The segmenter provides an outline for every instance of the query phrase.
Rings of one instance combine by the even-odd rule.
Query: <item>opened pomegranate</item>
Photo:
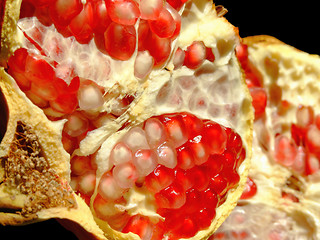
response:
[[[211,1],[148,1],[118,0],[85,1],[45,0],[41,1],[25,0],[20,4],[5,2],[2,31],[12,31],[12,39],[2,38],[1,50],[7,53],[2,59],[1,88],[8,106],[9,117],[0,153],[3,168],[1,178],[1,208],[17,209],[17,213],[6,214],[2,224],[17,224],[57,217],[80,237],[104,239],[157,239],[206,238],[216,230],[237,202],[245,184],[251,150],[252,109],[250,96],[242,77],[240,67],[235,56],[235,46],[240,42],[236,30],[224,18],[219,17]],[[13,19],[14,24],[9,26],[6,22],[18,13],[21,17]],[[73,223],[79,224],[88,233],[84,233]],[[18,199],[9,203],[12,198]]]
[[[318,129],[319,97],[319,77],[318,73],[319,57],[310,55],[299,51],[269,36],[256,36],[243,39],[244,43],[237,48],[237,55],[245,71],[248,85],[252,96],[255,110],[254,137],[252,165],[244,192],[238,205],[229,217],[211,239],[319,239],[319,208],[318,204],[319,184],[319,173]],[[253,91],[262,92],[263,98],[253,93]]]

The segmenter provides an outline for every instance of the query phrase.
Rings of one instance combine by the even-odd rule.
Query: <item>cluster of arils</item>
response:
[[[290,129],[291,134],[291,138],[284,134],[279,133],[275,137],[274,157],[277,162],[282,165],[289,168],[302,175],[310,175],[316,173],[320,168],[320,115],[315,115],[312,107],[300,105],[296,110],[296,123],[291,123]],[[287,111],[290,107],[290,103],[286,101]],[[284,114],[285,109],[283,108],[279,114]]]
[[[8,73],[13,76],[19,86],[25,93],[28,98],[36,105],[41,108],[50,120],[58,120],[64,118],[68,120],[64,128],[62,141],[66,150],[70,153],[77,148],[79,143],[86,135],[88,131],[98,128],[105,124],[107,121],[111,121],[124,113],[133,99],[132,95],[120,98],[116,96],[113,106],[109,112],[99,112],[104,103],[110,96],[105,93],[104,89],[91,80],[80,78],[72,71],[66,80],[66,78],[61,79],[57,73],[62,65],[52,61],[44,56],[35,53],[24,48],[20,48],[9,58],[8,65]]]
[[[215,216],[215,209],[225,201],[228,190],[234,188],[239,182],[238,168],[245,158],[245,151],[240,136],[232,130],[209,120],[202,120],[189,113],[177,113],[157,116],[148,119],[140,126],[134,127],[124,134],[111,149],[109,158],[110,162],[109,167],[105,167],[104,172],[98,182],[96,192],[94,190],[96,185],[95,178],[95,154],[88,157],[75,156],[71,161],[74,187],[88,203],[90,198],[96,217],[109,223],[114,229],[124,232],[133,232],[137,234],[143,239],[157,239],[163,236],[168,236],[170,240],[193,236],[197,232],[208,227]],[[130,202],[131,191],[145,193],[149,209],[153,209],[160,217],[164,217],[164,221],[150,217],[129,213],[132,209]],[[187,232],[185,226],[189,226]]]
[[[255,112],[255,120],[256,120],[264,116],[265,112],[265,109],[267,105],[267,94],[264,88],[263,87],[263,80],[261,74],[257,69],[251,62],[248,57],[248,46],[244,44],[239,44],[236,50],[236,54],[239,61],[245,73],[246,81],[248,87],[250,91],[251,97],[252,95],[252,102]]]
[[[91,0],[84,2],[79,0],[75,1],[71,0],[43,0],[41,1],[27,0],[22,4],[23,12],[23,17],[36,16],[42,24],[48,26],[53,23],[58,31],[67,37],[73,36],[81,43],[89,43],[93,38],[98,48],[103,52],[118,60],[128,60],[136,50],[138,39],[138,51],[142,53],[145,49],[153,57],[155,66],[163,64],[167,59],[171,51],[171,42],[179,35],[181,26],[181,17],[178,12],[185,1],[171,1],[165,2],[162,0],[141,0],[137,1],[131,0],[125,0],[117,1],[109,0],[91,1]],[[138,31],[136,31],[136,25],[138,25]]]
[[[274,150],[273,156],[276,162],[304,176],[312,174],[316,172],[320,169],[320,116],[315,114],[313,109],[309,106],[299,105],[296,110],[293,108],[297,108],[287,100],[282,100],[282,90],[274,84],[269,87],[270,95],[270,104],[274,104],[277,108],[277,112],[273,114],[275,125],[273,131],[275,133]],[[254,65],[250,62],[246,45],[242,44],[237,49],[237,56],[245,72],[247,84],[250,90],[251,95],[253,99],[253,106],[255,110],[255,120],[258,120],[264,117],[268,99],[266,90],[263,87],[263,80],[261,74]],[[284,118],[288,113],[294,111],[295,111],[295,118],[289,125],[291,136],[289,137],[284,126],[278,126],[276,118]],[[262,145],[266,148],[270,147],[268,142],[270,138],[269,133],[267,133],[267,129],[263,129],[259,134],[258,138]]]

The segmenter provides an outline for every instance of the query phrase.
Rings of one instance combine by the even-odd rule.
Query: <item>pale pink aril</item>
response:
[[[133,160],[133,163],[136,168],[137,172],[138,172],[139,176],[146,176],[150,174],[156,167],[158,164],[157,157],[155,153],[151,150],[149,149],[142,149],[135,152]]]
[[[112,173],[115,180],[120,187],[125,189],[127,188],[131,188],[135,183],[138,177],[138,175],[134,165],[132,163],[128,162],[125,163],[116,165],[113,169]]]
[[[138,127],[133,127],[135,128],[131,128],[125,135],[123,141],[130,149],[134,152],[140,149],[148,149],[149,147],[147,141],[145,132],[142,128]]]
[[[314,112],[312,108],[313,107],[308,106],[304,106],[300,105],[297,110],[296,113],[297,124],[299,127],[303,127],[303,128],[308,126],[312,124],[314,120]]]
[[[78,182],[78,190],[83,194],[88,195],[92,195],[94,191],[96,183],[96,174],[92,171],[88,171],[88,172],[80,176],[79,175]]]
[[[116,144],[111,151],[110,156],[110,161],[115,165],[124,164],[122,163],[131,162],[133,159],[133,154],[130,148],[125,144],[121,142],[120,142]]]
[[[185,52],[179,47],[174,54],[173,59],[173,64],[175,69],[177,69],[183,66],[184,61],[185,57]]]
[[[140,12],[138,6],[135,1],[131,0],[116,0],[118,1],[110,0],[106,0],[106,4],[108,11],[108,13],[112,21],[123,25],[134,25],[140,15]]]
[[[165,141],[165,136],[166,138],[165,131],[163,124],[156,118],[150,118],[146,120],[144,128],[146,135],[147,140],[150,146],[152,147],[156,147],[158,146]]]
[[[143,79],[150,73],[152,69],[154,64],[154,60],[152,56],[150,55],[148,51],[139,51],[135,60],[134,67],[134,75],[139,79]]]
[[[160,164],[164,165],[164,166],[172,169],[176,167],[177,165],[176,150],[169,145],[165,142],[157,148],[158,162]]]
[[[163,0],[140,0],[140,2],[139,6],[141,15],[141,19],[154,20],[155,20],[158,18],[163,7]]]
[[[77,137],[84,133],[88,130],[89,124],[88,120],[80,113],[78,112],[74,112],[74,113],[69,115],[67,118],[67,122],[65,123],[64,130],[66,133],[72,137]]]
[[[101,177],[98,188],[98,193],[106,200],[114,200],[118,199],[123,195],[124,191],[124,189],[119,186],[119,185],[113,176],[108,172]]]
[[[79,88],[78,95],[78,100],[80,109],[87,111],[97,109],[102,106],[104,102],[103,95],[100,88],[93,82],[89,84],[84,84]]]

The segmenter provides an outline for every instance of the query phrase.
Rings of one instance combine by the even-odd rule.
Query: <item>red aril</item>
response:
[[[140,15],[140,12],[138,7],[135,1],[131,0],[106,0],[106,5],[108,9],[108,13],[112,21],[119,24],[126,25],[134,25]]]
[[[81,12],[70,21],[69,28],[70,30],[77,40],[81,43],[87,43],[92,39],[93,35],[93,30],[92,28],[94,20],[94,13],[93,6],[89,1],[83,8]]]
[[[256,195],[257,191],[257,186],[252,178],[248,177],[247,180],[245,188],[241,196],[241,199],[249,199]]]
[[[265,112],[265,110],[267,103],[267,95],[264,89],[262,88],[252,88],[254,87],[250,88],[250,93],[252,97],[253,101],[252,103],[255,111],[255,119],[258,119],[262,117]]]
[[[169,186],[173,182],[174,178],[174,171],[162,165],[158,165],[151,174],[148,175],[145,179],[145,184],[149,191],[156,193]]]
[[[104,0],[100,0],[93,3],[94,7],[94,15],[95,17],[93,19],[93,29],[95,33],[103,34],[111,22],[111,20],[108,14],[108,11]]]
[[[149,51],[150,55],[154,58],[154,66],[159,67],[165,63],[169,56],[171,51],[171,40],[167,38],[161,38],[152,32],[149,33],[145,43],[145,48]]]
[[[152,32],[156,34],[158,37],[163,38],[167,38],[171,37],[174,33],[176,28],[175,22],[173,17],[166,7],[163,7],[157,19],[155,20],[150,20],[149,23],[150,28]]]
[[[50,14],[51,18],[55,25],[63,27],[66,27],[74,17],[80,13],[83,7],[83,5],[80,0],[55,0],[50,6]]]
[[[112,57],[118,60],[127,60],[131,57],[135,50],[136,44],[136,32],[134,27],[132,26],[128,26],[122,25],[115,23],[111,23],[108,28],[104,34],[105,42],[105,47],[108,54]]]
[[[140,0],[140,3],[139,8],[140,6],[141,19],[154,20],[156,20],[159,16],[163,8],[163,0]]]
[[[206,58],[206,48],[203,42],[201,41],[195,41],[189,46],[185,52],[185,56],[184,63],[185,66],[191,69],[195,69],[199,67],[204,61]]]
[[[129,221],[122,231],[125,233],[132,232],[137,234],[142,240],[151,239],[151,238],[153,231],[152,224],[151,224],[149,219],[142,216],[137,216],[139,215],[131,217]]]

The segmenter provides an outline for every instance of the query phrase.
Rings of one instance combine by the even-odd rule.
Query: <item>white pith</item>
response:
[[[249,42],[249,58],[262,74],[264,88],[268,91],[269,86],[276,82],[282,90],[282,100],[288,100],[292,106],[284,116],[278,117],[277,112],[277,107],[272,105],[269,98],[266,110],[266,127],[261,120],[255,121],[254,127],[252,166],[249,175],[257,185],[258,192],[252,199],[240,201],[240,205],[221,228],[217,232],[222,232],[231,230],[236,231],[245,230],[252,235],[252,239],[267,239],[271,226],[279,225],[278,232],[282,234],[283,239],[319,239],[320,215],[319,193],[320,171],[308,176],[300,176],[305,170],[305,161],[303,157],[306,153],[298,146],[295,164],[289,168],[276,163],[274,156],[275,142],[284,137],[291,140],[290,123],[300,124],[308,121],[309,117],[305,111],[300,111],[296,120],[297,111],[301,105],[311,106],[315,114],[319,114],[320,106],[320,100],[318,92],[320,90],[319,79],[320,72],[318,67],[320,63],[320,57],[301,52],[283,43],[253,43]],[[296,177],[302,186],[300,191],[287,186],[287,182],[292,174]],[[245,223],[237,225],[231,225],[239,211],[244,215]],[[282,197],[282,190],[299,198],[299,202],[294,202]],[[319,166],[319,161],[313,157],[309,157],[309,164],[316,170]],[[268,132],[271,141],[267,146],[260,143]],[[317,142],[318,130],[314,129],[309,135],[315,135],[312,139]],[[276,133],[281,132],[282,136],[275,137]],[[280,219],[274,217],[274,213],[280,216]],[[256,221],[252,220],[259,215],[259,219]]]
[[[121,113],[119,117],[104,124],[94,131],[89,132],[88,136],[80,142],[80,148],[73,154],[85,156],[96,152],[96,162],[98,166],[97,175],[97,183],[93,199],[97,191],[99,181],[102,175],[112,167],[109,156],[114,144],[126,134],[130,127],[137,125],[152,116],[166,113],[186,111],[191,112],[200,118],[213,120],[232,128],[244,138],[248,137],[250,119],[248,115],[244,116],[241,113],[242,109],[248,108],[250,101],[242,91],[241,75],[238,64],[234,55],[234,48],[238,41],[238,37],[235,33],[233,27],[224,20],[217,17],[215,12],[212,8],[212,3],[208,1],[195,1],[186,8],[191,14],[186,14],[182,20],[182,30],[181,35],[174,43],[173,47],[178,46],[185,50],[193,41],[204,41],[205,45],[212,48],[216,58],[214,63],[205,60],[204,65],[196,71],[190,70],[185,67],[172,71],[173,67],[172,58],[167,62],[167,70],[162,69],[155,70],[142,81],[134,77],[134,66],[136,53],[128,62],[116,61],[107,56],[100,53],[96,50],[93,41],[88,45],[69,45],[65,39],[65,48],[68,58],[62,61],[59,56],[49,55],[59,63],[70,64],[70,57],[74,61],[76,72],[81,77],[92,80],[105,88],[106,92],[112,92],[123,96],[127,94],[134,95],[135,99],[128,109]],[[133,187],[127,194],[128,204],[127,208],[131,208],[132,216],[138,213],[156,219],[161,218],[150,205],[145,202],[146,196]],[[111,112],[115,99],[105,102],[101,109],[107,113]],[[222,217],[226,208],[222,206],[217,213],[217,218]],[[97,219],[102,229],[106,229],[110,232],[109,226]],[[126,121],[130,122],[129,127],[117,132]],[[196,239],[205,234],[207,230],[202,230],[193,238]],[[127,239],[138,239],[135,235],[127,233]],[[45,36],[52,39],[58,35],[45,33]],[[245,169],[241,166],[238,173],[241,174]],[[112,231],[115,236],[119,236],[118,232]],[[101,71],[93,71],[89,69],[98,69]],[[90,56],[82,54],[90,52]],[[192,78],[196,81],[188,81]],[[244,143],[247,149],[246,141]]]

